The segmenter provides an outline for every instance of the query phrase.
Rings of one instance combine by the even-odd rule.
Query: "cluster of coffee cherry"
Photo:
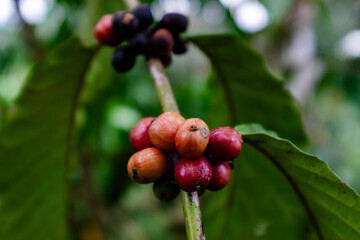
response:
[[[131,12],[123,11],[119,11],[113,14],[109,14],[105,15],[99,20],[94,29],[94,35],[100,44],[111,46],[117,46],[123,42],[127,42],[127,46],[123,44],[115,49],[112,59],[112,65],[115,70],[119,72],[125,72],[129,70],[134,66],[137,55],[144,55],[147,57],[154,57],[159,58],[165,68],[170,65],[172,61],[171,51],[175,54],[182,54],[186,52],[188,47],[188,42],[179,35],[185,31],[188,25],[188,20],[186,16],[178,13],[169,13],[164,15],[160,21],[153,27],[151,27],[153,23],[153,16],[149,5],[145,4],[140,4]]]
[[[156,118],[148,117],[141,119],[132,129],[130,133],[130,143],[137,152],[128,160],[127,170],[131,179],[139,183],[150,183],[154,182],[153,189],[155,196],[162,201],[169,201],[175,198],[179,192],[179,188],[187,192],[200,191],[206,189],[213,191],[219,190],[225,187],[230,179],[232,171],[232,161],[240,154],[242,146],[242,138],[239,132],[232,128],[228,127],[221,127],[214,129],[210,132],[206,123],[198,118],[184,119],[180,114],[173,112],[164,112]]]

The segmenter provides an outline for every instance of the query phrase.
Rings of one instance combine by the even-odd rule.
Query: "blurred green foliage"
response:
[[[82,71],[79,59],[92,52],[74,42],[62,45],[71,36],[78,35],[85,46],[95,45],[92,29],[97,20],[104,14],[126,8],[122,1],[79,0],[56,0],[49,11],[46,21],[32,27],[34,35],[42,51],[41,56],[53,59],[48,63],[62,64],[63,58],[67,60],[66,71],[46,72],[36,79],[32,78],[32,66],[39,61],[39,66],[48,67],[44,60],[35,59],[15,15],[10,24],[0,28],[0,122],[1,145],[14,147],[11,155],[3,151],[0,160],[2,168],[0,175],[0,204],[2,224],[1,232],[9,231],[9,225],[15,234],[5,239],[30,239],[47,239],[64,234],[63,213],[67,211],[68,228],[73,239],[185,239],[181,207],[178,200],[164,204],[157,201],[151,191],[151,186],[131,184],[125,170],[126,162],[133,152],[129,144],[128,135],[131,128],[140,118],[147,116],[157,116],[161,111],[143,58],[138,58],[134,69],[126,74],[116,74],[110,64],[112,49],[104,47],[97,52],[86,75],[78,106],[74,112],[75,120],[67,183],[57,182],[65,168],[57,154],[65,155],[65,143],[50,138],[59,132],[66,133],[68,128],[67,115],[60,118],[56,117],[70,112],[63,111],[73,99],[67,93],[51,101],[50,93],[43,98],[31,89],[33,81],[54,80],[58,85],[51,87],[63,91],[73,91],[68,85],[74,86],[64,74],[68,71]],[[225,72],[237,112],[236,123],[256,121],[297,143],[305,142],[297,105],[282,88],[282,84],[268,72],[259,56],[250,46],[254,46],[264,57],[272,72],[288,81],[294,70],[277,64],[283,53],[291,31],[296,25],[289,24],[296,1],[281,0],[273,1],[261,1],[269,12],[271,19],[269,26],[259,33],[247,34],[237,28],[229,12],[220,24],[214,26],[203,20],[201,9],[210,1],[202,0],[200,4],[200,10],[189,15],[191,24],[188,34],[194,42],[186,55],[174,56],[173,65],[166,69],[183,116],[205,118],[211,127],[234,124],[227,109],[226,96],[219,83],[219,66]],[[329,4],[319,1],[310,4],[314,14],[313,28],[316,38],[315,54],[325,66],[318,82],[307,96],[301,107],[304,125],[310,144],[306,148],[328,162],[337,175],[360,192],[359,158],[360,130],[358,125],[360,113],[359,102],[359,58],[342,58],[337,46],[344,35],[358,27],[359,2],[348,0]],[[315,239],[313,231],[306,222],[306,215],[294,193],[277,170],[253,149],[249,148],[244,151],[230,185],[221,193],[206,193],[202,199],[206,230],[210,239],[217,239],[225,231],[229,240],[235,235],[250,239],[280,239],[283,234],[294,239]],[[33,111],[24,124],[8,123],[7,116],[13,114],[15,103],[23,109],[22,104],[28,104],[26,98],[28,92],[40,105],[32,104],[29,108]],[[200,33],[220,33],[243,34],[243,40],[236,38],[232,39],[195,37]],[[250,92],[236,81],[238,76],[269,97],[256,98],[256,92]],[[225,207],[237,209],[218,218],[218,210],[225,203]],[[270,102],[279,98],[279,114],[273,112]],[[29,162],[19,165],[16,161],[22,153]],[[11,169],[16,169],[22,177],[22,182],[15,179]],[[35,219],[25,228],[21,228],[30,214]],[[40,212],[36,211],[44,196],[48,200]],[[228,43],[241,49],[219,49]],[[240,189],[234,196],[226,194],[236,187]],[[250,227],[250,232],[240,228],[232,232],[238,225]],[[243,216],[238,216],[239,209],[247,209]],[[66,194],[68,198],[67,209],[63,200]],[[272,223],[267,222],[266,218],[278,219]],[[77,47],[86,54],[77,54]],[[17,135],[10,134],[13,128],[17,131]],[[55,231],[51,231],[51,226],[60,227]],[[157,9],[161,12],[160,5],[155,1]],[[287,227],[286,232],[281,228],[284,223]],[[257,102],[246,102],[249,97]],[[251,164],[245,159],[255,159]],[[43,170],[32,171],[37,166]],[[24,89],[25,80],[30,71],[29,76]],[[233,219],[230,223],[226,223],[227,218]],[[283,206],[284,198],[289,203]],[[53,50],[63,46],[54,54]],[[224,42],[217,46],[217,41]],[[66,193],[65,185],[69,186]]]

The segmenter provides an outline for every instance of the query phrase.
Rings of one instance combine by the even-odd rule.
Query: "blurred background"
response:
[[[306,150],[326,161],[335,173],[358,192],[360,191],[360,0],[317,0],[313,1],[301,0],[223,0],[219,1],[191,0],[159,0],[150,2],[157,21],[165,12],[179,12],[189,16],[190,24],[187,35],[230,33],[239,34],[255,49],[262,54],[271,72],[285,82],[286,86],[301,107],[303,121],[309,140]],[[70,218],[73,234],[78,239],[184,239],[184,229],[180,201],[164,204],[158,202],[152,194],[151,187],[130,183],[126,171],[126,161],[133,152],[128,141],[128,133],[138,120],[146,116],[157,116],[160,112],[158,101],[143,59],[138,59],[135,68],[130,72],[120,76],[110,66],[111,49],[103,48],[97,56],[87,77],[86,85],[77,114],[79,167],[74,167],[70,174],[73,214]],[[96,44],[91,30],[101,15],[126,8],[124,4],[118,1],[74,0],[0,0],[0,111],[11,105],[20,93],[27,74],[37,60],[70,37],[77,35],[87,45]],[[174,61],[167,71],[183,116],[205,118],[211,94],[208,84],[212,73],[209,60],[192,44],[186,56],[174,56]]]

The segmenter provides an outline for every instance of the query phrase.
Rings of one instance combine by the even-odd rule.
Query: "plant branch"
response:
[[[20,21],[21,27],[23,28],[21,33],[24,41],[27,45],[29,49],[31,56],[34,60],[38,60],[43,54],[43,51],[36,37],[32,26],[31,26],[26,22],[21,13],[19,4],[19,0],[14,0],[16,14],[18,17]]]
[[[161,63],[158,59],[150,58],[147,62],[150,73],[159,99],[162,110],[164,112],[170,111],[179,113],[179,110],[166,74]]]
[[[205,240],[205,235],[204,233],[198,196],[197,192],[188,193],[181,190],[181,197],[184,216],[187,235],[187,240]],[[163,67],[159,60],[154,58],[150,58],[147,62],[151,77],[152,77],[163,112],[169,111],[176,112],[180,113],[170,85],[167,77]]]
[[[179,109],[175,99],[168,79],[163,67],[159,59],[153,58],[149,58],[147,61],[148,68],[154,84],[159,100],[163,112],[171,111],[179,113]],[[198,196],[197,192],[188,193],[184,191],[181,191],[181,197],[185,223],[187,235],[187,240],[205,240],[205,235],[204,233]],[[132,9],[139,4],[139,0],[125,0],[128,8]]]

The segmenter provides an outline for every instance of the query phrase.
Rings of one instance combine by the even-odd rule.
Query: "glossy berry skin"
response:
[[[121,38],[118,37],[113,30],[112,21],[112,16],[111,14],[107,14],[102,17],[97,23],[94,28],[94,35],[100,44],[105,45],[111,46],[115,46],[121,43],[122,42]]]
[[[154,147],[154,146],[151,142],[148,136],[148,130],[151,123],[155,118],[153,117],[147,117],[142,119],[131,129],[129,137],[130,138],[130,142],[133,148],[137,151],[150,147]]]
[[[180,191],[180,190],[175,181],[174,178],[173,174],[168,174],[153,183],[153,192],[156,197],[162,202],[167,202],[171,201],[177,197]]]
[[[117,11],[113,16],[112,22],[113,28],[114,31],[117,36],[123,39],[128,40],[132,38],[137,32],[139,24],[139,22],[137,18],[131,13],[124,11]]]
[[[174,46],[174,40],[172,35],[167,29],[163,28],[161,28],[156,31],[151,38],[151,46],[152,54],[157,55],[165,55],[171,53],[172,50]]]
[[[172,50],[173,53],[176,54],[182,54],[186,52],[188,48],[188,42],[187,40],[182,38],[181,36],[177,34],[173,34],[174,40],[174,46]]]
[[[209,142],[205,151],[209,159],[214,162],[219,161],[229,161],[234,159],[240,154],[242,147],[242,138],[239,132],[232,128],[228,127],[218,127],[220,128],[213,129],[210,133],[210,138]]]
[[[211,164],[212,170],[212,178],[210,183],[207,187],[207,189],[212,191],[216,191],[220,190],[226,186],[230,180],[232,172],[232,169],[228,162],[219,162],[212,165]]]
[[[191,158],[200,156],[204,151],[209,141],[210,132],[208,127],[205,122],[198,118],[190,118],[185,121],[179,128],[175,137],[175,146],[178,152],[183,156]]]
[[[187,28],[188,24],[188,20],[187,17],[181,14],[177,13],[166,13],[160,21],[158,25],[158,27],[165,28],[174,33],[180,33],[184,32]]]
[[[198,191],[206,187],[210,183],[212,176],[212,172],[210,163],[206,159],[206,158],[202,156],[194,159],[183,158],[179,161],[175,167],[175,179],[178,186],[183,190],[187,192],[191,192]]]
[[[145,29],[150,26],[153,22],[153,17],[150,6],[147,4],[141,4],[134,8],[132,12],[139,22],[138,30],[141,31]]]
[[[150,147],[142,150],[136,153],[130,158],[128,162],[127,169],[129,175],[132,180],[138,183],[150,183],[155,181],[159,179],[166,174],[169,168],[169,160],[166,154],[160,150],[154,147]]]
[[[151,142],[158,148],[162,150],[170,152],[175,150],[175,136],[180,126],[185,120],[180,114],[173,112],[166,112],[159,115],[152,123],[149,128],[148,133]]]
[[[112,65],[114,69],[118,72],[122,73],[127,71],[131,69],[134,65],[135,64],[136,56],[134,52],[127,46],[123,47],[120,47],[115,50],[112,57]]]

